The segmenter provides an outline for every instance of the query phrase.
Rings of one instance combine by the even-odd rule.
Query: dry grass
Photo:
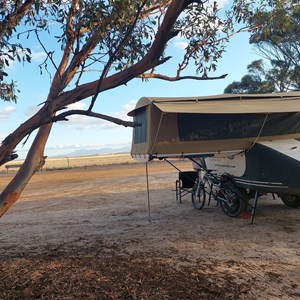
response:
[[[241,299],[243,294],[247,294],[250,284],[245,282],[238,284],[232,281],[230,274],[224,274],[218,278],[218,282],[214,283],[198,266],[193,266],[177,268],[171,264],[169,259],[162,254],[154,254],[152,258],[144,254],[137,253],[133,255],[122,253],[122,249],[99,243],[90,248],[76,250],[72,253],[45,255],[36,257],[12,258],[4,263],[0,263],[0,276],[6,279],[0,280],[0,295],[1,299],[106,299],[185,299]],[[209,266],[203,265],[201,269],[205,269]]]

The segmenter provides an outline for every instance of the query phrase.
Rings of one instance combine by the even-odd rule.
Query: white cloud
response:
[[[47,147],[47,150],[54,150],[58,151],[63,150],[73,150],[73,151],[77,149],[90,149],[107,148],[105,147],[114,148],[118,148],[126,146],[128,146],[128,143],[121,142],[123,143],[117,143],[99,144],[64,144]]]
[[[24,114],[26,115],[24,116],[30,117],[37,113],[40,108],[41,107],[35,106],[28,106],[26,109]]]
[[[114,128],[119,127],[119,125],[102,119],[90,117],[79,115],[73,115],[68,117],[69,121],[67,122],[59,122],[59,124],[66,125],[75,125],[77,130],[83,131],[84,130],[97,130],[110,129]],[[126,115],[129,111],[133,110],[136,104],[136,101],[131,101],[122,107],[121,111],[111,114],[112,117],[118,118],[122,120],[131,121],[132,119]],[[87,106],[82,102],[78,102],[68,106],[68,110],[72,109],[76,109],[85,110]]]
[[[127,115],[127,113],[135,108],[137,101],[135,100],[130,101],[127,105],[126,103],[123,107],[123,109],[126,113]]]
[[[59,125],[70,125],[75,126],[76,129],[80,131],[89,130],[97,130],[110,129],[115,128],[120,126],[113,123],[102,119],[80,115],[73,115],[67,117],[68,121],[63,121],[56,123]],[[121,109],[121,111],[110,114],[112,116],[119,119],[127,121],[132,121],[132,118],[127,116],[128,112],[134,109],[137,101],[131,101],[124,105]],[[75,102],[77,103],[70,104],[66,110],[86,110],[87,108],[85,103],[81,102]],[[25,112],[26,117],[30,117],[36,113],[41,108],[37,106],[28,106]],[[8,114],[7,108],[5,112],[0,111],[0,120],[4,117],[5,113]],[[14,110],[13,106],[10,108]]]
[[[77,130],[87,130],[95,128],[99,128],[100,125],[101,127],[101,120],[103,123],[103,120],[98,119],[85,116],[81,115],[71,115],[73,116],[69,116],[66,118],[70,121],[66,122],[61,122],[58,124],[67,125],[75,125]],[[87,108],[86,107],[85,103],[81,102],[77,102],[69,105],[68,106],[67,110],[84,110]]]
[[[86,106],[85,103],[81,102],[75,102],[77,103],[73,103],[69,105],[68,106],[68,110],[81,110],[85,109]]]
[[[32,61],[39,62],[41,62],[45,60],[47,56],[46,53],[41,51],[42,52],[36,52],[32,51],[31,56]]]
[[[0,110],[0,119],[1,121],[4,120],[8,119],[11,115],[11,114],[15,112],[15,108],[11,106],[8,106],[6,107],[2,110]]]
[[[227,0],[217,0],[216,2],[218,3],[218,7],[221,8],[227,5],[228,3],[229,5],[229,1]]]
[[[117,112],[114,116],[123,120],[131,121],[132,119],[131,117],[127,116],[128,112],[134,109],[136,105],[137,101],[133,100],[123,106],[120,112]]]
[[[31,54],[31,60],[35,62],[43,62],[46,58],[47,57],[46,53],[42,51],[38,52],[32,51]],[[13,60],[8,57],[5,58],[9,61],[9,66],[6,66],[6,68],[10,69],[14,69],[18,63],[18,60],[16,58]],[[21,58],[25,57],[25,52],[18,51]]]
[[[0,143],[6,138],[8,134],[4,132],[0,132]]]
[[[174,44],[175,47],[179,49],[183,50],[188,46],[188,42],[182,37],[177,36],[175,39]]]
[[[0,122],[1,122],[10,118],[11,115],[15,112],[15,108],[11,106],[7,106],[2,110],[0,110]],[[1,131],[0,132],[0,143],[7,137],[8,133],[3,131]],[[3,130],[8,129],[2,123],[1,125],[1,129]]]

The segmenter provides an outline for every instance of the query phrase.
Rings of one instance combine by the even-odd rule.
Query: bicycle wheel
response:
[[[198,210],[202,209],[205,203],[206,194],[205,191],[204,184],[201,180],[198,184],[198,182],[196,183],[195,184],[192,191],[192,203],[194,208]]]
[[[245,198],[245,193],[241,190],[236,187],[232,182],[228,181],[229,182],[225,182],[223,186],[219,192],[218,199],[220,203],[220,205],[222,209],[225,214],[231,217],[235,217],[239,216],[242,211],[244,211],[245,207],[246,204],[244,200]]]

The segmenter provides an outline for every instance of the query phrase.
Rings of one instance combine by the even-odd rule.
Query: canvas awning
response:
[[[155,106],[164,113],[176,113],[209,114],[213,113],[216,114],[232,114],[255,113],[275,113],[284,111],[287,112],[300,112],[300,93],[294,93],[284,93],[256,95],[247,95],[249,94],[242,95],[226,94],[213,96],[201,97],[166,98],[144,97],[138,102],[138,104],[134,110],[128,113],[129,116],[133,116],[136,110],[151,104]]]

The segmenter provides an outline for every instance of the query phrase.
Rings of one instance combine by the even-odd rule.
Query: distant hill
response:
[[[79,149],[63,155],[55,156],[56,157],[73,157],[84,156],[99,155],[117,153],[129,153],[130,151],[130,146],[124,146],[126,147],[116,148],[112,148],[106,147],[108,148],[94,149]]]

